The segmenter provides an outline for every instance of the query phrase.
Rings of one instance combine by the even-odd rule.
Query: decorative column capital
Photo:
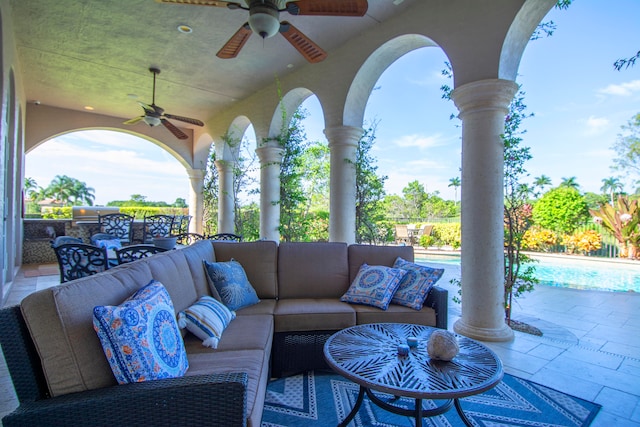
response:
[[[214,161],[214,166],[215,164],[216,168],[220,174],[227,172],[231,172],[232,170],[232,166],[230,162],[225,160],[218,160]]]
[[[459,87],[453,90],[451,96],[462,117],[466,114],[480,111],[493,110],[498,110],[507,115],[509,105],[518,89],[518,85],[514,82],[510,80],[498,79],[489,79],[472,82]]]
[[[348,145],[357,146],[360,139],[364,133],[364,130],[362,128],[350,126],[340,126],[338,127],[328,128],[324,130],[325,135],[329,142],[329,147],[340,145]]]
[[[189,169],[187,172],[190,180],[199,180],[203,181],[205,176],[206,171],[202,169]]]
[[[282,159],[284,155],[284,148],[277,146],[263,146],[261,147],[257,147],[255,151],[259,158],[262,165],[268,164],[281,163]]]

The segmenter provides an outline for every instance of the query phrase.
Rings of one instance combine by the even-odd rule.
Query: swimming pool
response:
[[[539,261],[536,265],[536,277],[540,280],[540,284],[578,289],[613,291],[631,291],[640,292],[640,265],[634,265],[589,259],[570,259],[559,257],[534,257]],[[434,262],[447,264],[460,265],[460,256],[453,254],[416,254],[416,262]]]

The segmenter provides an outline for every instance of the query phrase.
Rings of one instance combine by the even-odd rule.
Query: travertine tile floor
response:
[[[514,341],[505,343],[485,343],[500,356],[507,372],[600,404],[602,408],[592,426],[640,426],[640,293],[617,293],[566,289],[539,285],[533,292],[519,298],[514,308],[513,318],[532,324],[543,331],[543,337],[517,332]],[[19,273],[7,298],[6,305],[18,304],[24,296],[36,290],[59,284],[57,275],[34,276],[33,268],[39,268],[44,275],[51,270],[51,266],[26,266]],[[18,406],[4,361],[0,354],[0,417]],[[443,265],[446,273],[437,284],[448,289],[452,296],[458,289],[449,283],[450,278],[459,277],[459,266]],[[449,330],[460,315],[460,306],[450,301],[449,320]]]

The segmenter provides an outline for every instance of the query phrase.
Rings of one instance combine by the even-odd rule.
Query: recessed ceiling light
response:
[[[186,34],[189,34],[193,32],[193,30],[190,26],[186,25],[182,24],[184,25],[179,25],[177,28],[179,32]]]
[[[90,106],[86,105],[88,106],[84,106],[84,109],[89,111],[93,111],[94,109],[94,107]]]
[[[287,67],[288,68],[290,69],[294,67],[294,65],[292,64],[288,64]]]
[[[129,93],[131,94],[127,94],[127,97],[130,99],[134,99],[132,100],[138,99],[138,95],[137,94]]]

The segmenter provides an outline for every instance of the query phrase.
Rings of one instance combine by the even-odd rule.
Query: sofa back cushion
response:
[[[339,298],[345,293],[349,286],[349,274],[347,252],[347,244],[338,242],[311,243],[307,242],[282,242],[278,250],[278,271],[279,299],[294,298]]]
[[[348,251],[349,277],[349,283],[352,283],[359,271],[362,264],[375,265],[380,265],[392,267],[396,259],[400,257],[410,262],[414,262],[414,254],[413,247],[409,246],[388,246],[362,245],[354,244],[349,246]]]
[[[114,385],[116,382],[92,325],[93,307],[100,305],[118,305],[132,294],[151,280],[151,273],[146,263],[130,263],[132,264],[96,275],[72,281],[60,286],[43,290],[27,296],[21,304],[22,312],[41,359],[42,365],[51,395],[56,396]]]
[[[236,242],[213,241],[216,262],[224,262],[229,261],[233,258],[241,264],[249,281],[260,299],[275,299],[278,295],[278,280],[277,273],[278,247],[275,241]],[[200,268],[204,271],[201,260]]]

